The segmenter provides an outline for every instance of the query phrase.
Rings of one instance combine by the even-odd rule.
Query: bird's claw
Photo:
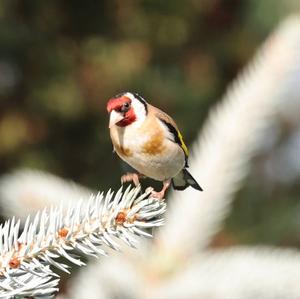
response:
[[[140,184],[139,180],[142,176],[142,175],[135,173],[127,173],[121,176],[121,184],[122,184],[133,181],[134,185],[137,186]]]
[[[146,189],[146,193],[149,193],[151,197],[162,201],[164,200],[165,191],[163,190],[159,192],[155,191],[153,187],[149,187]]]
[[[152,194],[152,193],[154,190],[154,188],[152,187],[147,187],[145,191],[145,193],[147,193]]]

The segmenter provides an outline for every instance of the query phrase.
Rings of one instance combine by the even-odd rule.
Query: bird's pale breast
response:
[[[185,162],[184,153],[180,146],[167,138],[165,135],[164,129],[158,121],[152,122],[151,131],[147,125],[136,128],[133,126],[128,126],[123,128],[115,126],[110,131],[113,144],[117,153],[122,159],[139,172],[149,177],[160,181],[174,177],[184,166]]]

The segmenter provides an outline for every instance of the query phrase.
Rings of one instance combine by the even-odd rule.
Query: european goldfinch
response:
[[[126,92],[117,95],[109,100],[107,104],[107,110],[110,115],[109,124],[110,134],[114,149],[120,158],[137,170],[137,173],[128,173],[121,177],[122,183],[132,181],[137,185],[139,182],[139,178],[148,177],[163,182],[163,187],[160,192],[156,192],[152,189],[152,196],[163,200],[165,192],[169,187],[171,182],[175,190],[183,190],[189,186],[201,191],[203,190],[187,170],[188,164],[188,150],[174,120],[164,112],[146,102],[141,96],[136,93]]]

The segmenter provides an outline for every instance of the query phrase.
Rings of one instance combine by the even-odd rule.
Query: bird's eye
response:
[[[122,111],[124,112],[128,111],[130,107],[130,103],[126,102],[122,105]]]

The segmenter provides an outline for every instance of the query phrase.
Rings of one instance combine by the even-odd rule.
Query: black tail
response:
[[[185,167],[181,172],[179,172],[177,176],[173,178],[172,179],[172,185],[175,190],[183,190],[190,186],[197,190],[202,191],[204,191],[203,190],[197,182],[188,171],[187,171]]]

